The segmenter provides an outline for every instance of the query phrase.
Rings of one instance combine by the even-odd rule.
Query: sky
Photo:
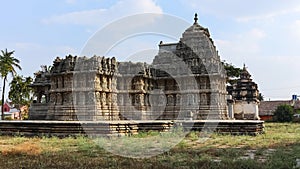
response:
[[[40,70],[40,65],[50,65],[57,56],[64,57],[69,54],[76,55],[81,55],[89,41],[99,31],[122,18],[137,14],[150,13],[170,15],[193,25],[194,13],[198,13],[198,24],[208,28],[220,55],[221,59],[238,67],[242,67],[245,63],[254,80],[258,85],[260,91],[264,96],[266,100],[274,100],[291,99],[293,94],[300,95],[300,79],[298,75],[300,71],[299,63],[300,59],[299,49],[300,45],[300,1],[294,0],[285,1],[281,0],[250,1],[232,0],[221,1],[217,0],[92,0],[28,0],[24,1],[14,0],[7,1],[1,0],[1,6],[0,49],[15,50],[14,56],[21,61],[22,71],[17,72],[24,76],[33,76],[34,72]],[[174,29],[182,29],[180,33],[174,34],[170,37],[145,35],[135,38],[129,38],[128,42],[115,48],[109,53],[94,53],[98,55],[113,56],[120,60],[127,60],[129,55],[138,49],[156,49],[160,40],[177,42],[186,28],[174,27]],[[140,55],[146,53],[139,50]]]

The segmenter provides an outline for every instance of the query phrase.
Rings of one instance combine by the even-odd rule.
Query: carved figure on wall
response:
[[[102,88],[103,90],[107,90],[107,78],[104,76],[102,76]]]
[[[57,104],[62,104],[62,97],[61,93],[57,93],[56,96],[57,94]]]
[[[118,97],[118,103],[119,105],[123,105],[124,103],[123,99],[123,95],[121,94],[119,94]]]
[[[202,105],[206,105],[207,103],[207,97],[206,93],[202,93],[200,96],[200,104]]]
[[[88,92],[88,103],[90,104],[95,103],[95,93],[93,91],[89,91],[91,92]]]
[[[96,92],[96,99],[97,103],[101,103],[101,93],[100,92]]]
[[[107,93],[106,95],[107,99],[106,97],[107,101],[106,99],[106,104],[111,104],[112,100],[112,98],[111,93]]]
[[[139,105],[140,103],[140,99],[138,94],[136,94],[134,98],[134,105]]]
[[[70,76],[66,76],[64,82],[64,87],[67,88],[72,87],[71,82],[71,77]]]
[[[79,100],[79,104],[82,105],[85,103],[85,96],[84,92],[79,92],[78,95]]]
[[[111,86],[111,88],[113,91],[116,90],[117,84],[117,79],[114,77],[112,77]]]
[[[212,104],[218,104],[218,98],[217,93],[216,95],[215,93],[211,95]]]
[[[168,95],[167,100],[167,104],[170,105],[174,105],[174,100],[173,95]]]
[[[104,92],[102,92],[101,101],[101,103],[103,106],[106,105],[106,93]]]
[[[180,105],[181,103],[181,96],[182,95],[178,94],[176,96],[176,105]]]
[[[144,94],[139,94],[140,105],[144,105]]]
[[[99,75],[95,75],[94,82],[94,84],[95,88],[100,88],[100,79]]]
[[[159,105],[161,106],[166,104],[166,99],[165,95],[161,94],[159,96]]]
[[[117,94],[113,93],[112,96],[112,104],[115,105],[117,104]]]
[[[65,104],[69,103],[69,97],[68,99],[69,95],[68,93],[63,93],[63,104]]]

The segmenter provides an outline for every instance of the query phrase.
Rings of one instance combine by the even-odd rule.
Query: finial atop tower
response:
[[[244,62],[243,66],[243,70],[246,70],[246,66]]]
[[[197,13],[195,13],[194,22],[195,20],[194,24],[196,24],[198,20],[198,16]]]

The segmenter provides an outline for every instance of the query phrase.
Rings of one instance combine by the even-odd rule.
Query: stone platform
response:
[[[212,120],[178,121],[165,120],[145,121],[130,121],[126,120],[118,121],[41,121],[33,120],[31,121],[0,121],[0,135],[9,135],[32,136],[53,136],[62,137],[83,135],[112,137],[110,136],[128,136],[136,134],[139,132],[155,131],[162,132],[170,131],[173,127],[175,128],[179,127],[186,131],[192,130],[192,131],[215,132],[227,134],[240,135],[242,134],[251,135],[263,134],[264,130],[264,121],[252,120]]]

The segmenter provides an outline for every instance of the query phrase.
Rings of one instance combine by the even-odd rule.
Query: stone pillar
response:
[[[255,105],[254,119],[256,120],[260,120],[259,113],[258,104]]]
[[[231,95],[227,95],[227,99],[228,109],[228,115],[230,119],[234,119],[234,110],[233,106],[234,102]]]

